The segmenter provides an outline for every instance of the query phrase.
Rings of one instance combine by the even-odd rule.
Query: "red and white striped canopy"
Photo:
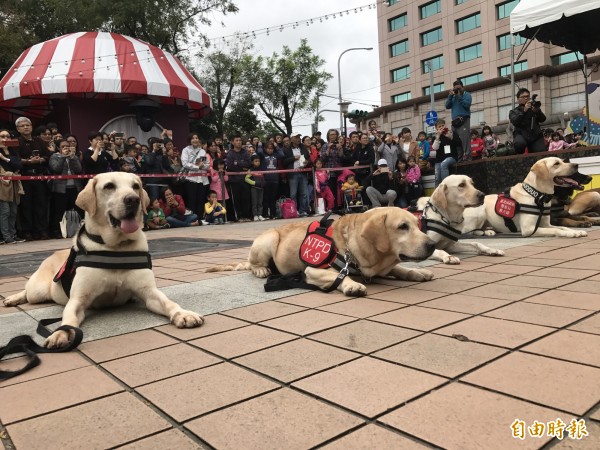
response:
[[[7,112],[28,111],[34,116],[43,116],[43,99],[91,94],[106,94],[112,98],[129,98],[143,96],[151,98],[161,103],[186,105],[198,118],[210,112],[211,100],[208,94],[176,57],[156,47],[134,38],[113,33],[101,32],[79,32],[56,38],[33,46],[22,53],[0,82],[0,108]]]

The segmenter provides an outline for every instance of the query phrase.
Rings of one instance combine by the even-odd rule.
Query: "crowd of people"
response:
[[[443,118],[436,122],[434,135],[419,131],[414,138],[410,128],[403,128],[398,135],[379,130],[375,121],[370,121],[366,131],[352,131],[347,138],[333,128],[322,138],[321,131],[309,136],[294,132],[289,135],[275,134],[263,142],[256,135],[245,141],[238,135],[231,136],[228,142],[219,137],[207,142],[199,133],[190,132],[183,150],[175,147],[171,130],[167,130],[143,143],[134,136],[125,137],[123,133],[90,132],[84,145],[74,135],[62,134],[56,125],[51,123],[33,129],[31,120],[23,116],[16,120],[14,131],[0,129],[0,175],[60,175],[97,174],[110,171],[121,171],[154,176],[144,178],[144,186],[151,200],[145,221],[147,229],[265,220],[278,218],[277,201],[282,197],[294,199],[300,218],[313,213],[320,202],[325,210],[335,210],[347,204],[346,190],[354,195],[349,201],[356,205],[356,191],[365,192],[358,201],[372,206],[387,205],[407,206],[423,192],[422,171],[434,169],[436,186],[446,177],[457,162],[496,156],[500,142],[489,126],[484,126],[480,132],[463,128],[469,125],[470,96],[457,80],[445,105],[452,110],[452,123],[447,125]],[[34,180],[20,182],[4,180],[0,184],[0,244],[61,237],[60,224],[66,211],[76,209],[75,199],[86,183],[85,179]],[[515,125],[515,147],[524,145],[535,151],[564,149],[577,144],[561,130],[541,130],[539,124],[545,120],[538,105],[533,105],[526,89],[516,94],[520,105],[511,112],[511,120]],[[526,120],[532,125],[523,131],[519,128]]]

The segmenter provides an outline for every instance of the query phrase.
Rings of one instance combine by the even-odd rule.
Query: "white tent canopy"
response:
[[[564,47],[573,51],[578,51],[584,54],[592,53],[600,48],[600,34],[597,27],[600,22],[600,0],[522,0],[511,13],[510,18],[511,32],[520,36]]]

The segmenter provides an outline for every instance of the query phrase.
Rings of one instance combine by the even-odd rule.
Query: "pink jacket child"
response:
[[[318,195],[323,198],[325,202],[326,210],[329,211],[333,209],[335,205],[335,201],[333,193],[328,185],[329,173],[326,169],[318,169],[315,171],[316,183],[316,190]]]
[[[550,141],[548,150],[551,151],[556,151],[570,148],[576,146],[576,143],[569,144],[567,143],[563,140],[559,140],[557,141],[553,140],[551,141]]]
[[[420,169],[416,164],[415,166],[409,167],[408,168],[406,174],[406,180],[408,184],[416,184],[420,183],[421,178],[421,174]]]
[[[217,194],[217,201],[221,202],[230,198],[225,184],[229,178],[228,174],[223,176],[223,180],[222,183],[219,174],[219,172],[212,168],[208,171],[211,178],[210,189],[215,191]]]

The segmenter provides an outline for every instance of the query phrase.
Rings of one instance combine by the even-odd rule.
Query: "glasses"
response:
[[[526,98],[530,98],[530,95],[523,95],[518,98],[524,98],[522,99]]]

